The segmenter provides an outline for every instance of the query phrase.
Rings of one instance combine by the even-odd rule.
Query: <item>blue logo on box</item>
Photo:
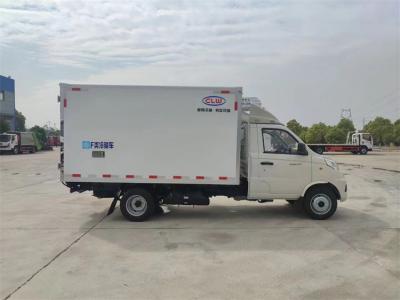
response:
[[[82,141],[82,149],[91,149],[91,142],[89,141]]]
[[[113,149],[114,147],[114,142],[108,141],[82,141],[82,149]]]

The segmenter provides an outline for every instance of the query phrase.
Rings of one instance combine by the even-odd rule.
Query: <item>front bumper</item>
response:
[[[340,200],[343,202],[347,200],[347,195],[348,189],[346,180],[344,178],[342,179],[341,179],[336,182],[335,183],[336,188],[337,188],[340,195]]]

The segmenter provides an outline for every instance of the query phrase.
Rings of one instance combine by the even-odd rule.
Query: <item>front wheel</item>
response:
[[[131,189],[125,193],[120,201],[120,209],[125,218],[131,221],[141,222],[146,220],[154,214],[155,209],[155,205],[153,197],[149,192],[143,189]]]
[[[362,146],[360,150],[360,154],[365,155],[368,153],[368,148],[366,146]]]
[[[332,191],[332,190],[327,187],[315,187],[306,193],[304,201],[304,208],[307,214],[313,219],[321,220],[326,219],[332,216],[335,212],[337,208],[337,199],[336,195]]]
[[[19,153],[18,147],[14,147],[12,151],[13,154],[15,155]]]

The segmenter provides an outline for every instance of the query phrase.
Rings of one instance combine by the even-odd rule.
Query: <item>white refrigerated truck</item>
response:
[[[88,85],[60,83],[60,102],[62,141],[60,164],[60,179],[73,192],[93,191],[93,195],[99,198],[114,198],[112,209],[119,200],[122,214],[130,221],[143,221],[159,210],[161,204],[196,205],[208,205],[210,197],[221,195],[236,199],[264,202],[280,199],[284,199],[303,208],[313,219],[326,219],[335,213],[338,200],[345,201],[347,196],[347,185],[335,162],[313,152],[292,132],[267,111],[253,105],[247,106],[245,110],[241,110],[242,89],[238,87],[178,87]]]

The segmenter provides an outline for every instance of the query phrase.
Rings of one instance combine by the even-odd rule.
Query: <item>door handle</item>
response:
[[[302,163],[289,163],[289,165],[302,165]]]
[[[275,164],[272,162],[264,161],[259,164],[263,165],[271,165]]]

